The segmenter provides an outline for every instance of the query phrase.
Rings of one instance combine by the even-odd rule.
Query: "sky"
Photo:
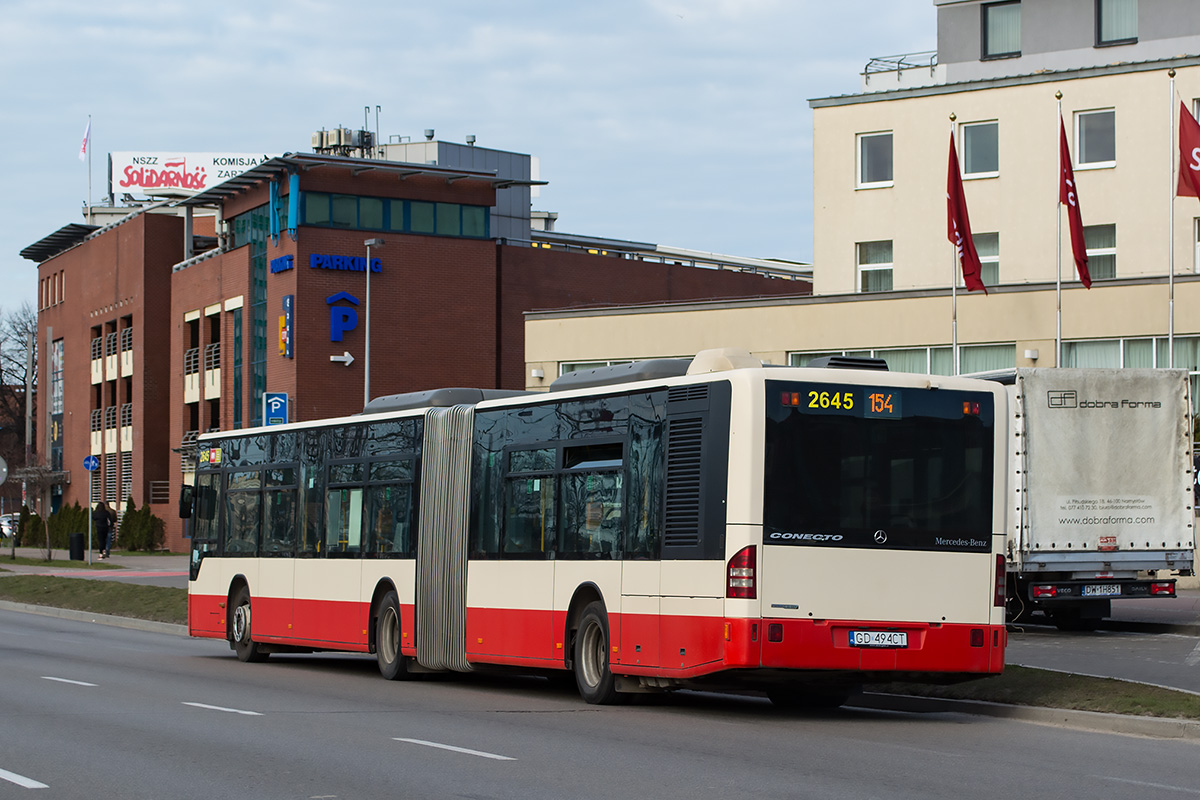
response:
[[[418,140],[431,127],[439,140],[460,142],[473,133],[478,145],[538,156],[544,186],[533,208],[558,213],[556,230],[742,256],[812,261],[812,117],[808,99],[859,92],[864,64],[874,56],[934,50],[937,42],[934,0],[504,0],[464,3],[363,0],[356,4],[318,0],[209,0],[203,3],[168,0],[0,0],[0,314],[36,299],[37,267],[18,252],[69,223],[83,222],[90,172],[77,153],[91,115],[91,200],[107,195],[107,153],[124,151],[280,154],[311,151],[311,133],[326,127],[362,128],[365,105],[384,142],[393,134]]]

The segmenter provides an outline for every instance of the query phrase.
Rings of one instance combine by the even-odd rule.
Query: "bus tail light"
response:
[[[1153,596],[1175,596],[1175,587],[1173,582],[1154,582],[1150,584],[1150,594]]]
[[[983,630],[984,629],[972,628],[969,634],[969,640],[970,646],[976,648],[983,647],[985,644],[985,634]]]
[[[756,546],[750,545],[742,549],[729,560],[727,573],[727,598],[756,599]]]
[[[1006,557],[1002,554],[996,554],[996,561],[995,587],[994,598],[994,607],[1006,607]]]
[[[1053,598],[1057,596],[1057,587],[1053,585],[1036,585],[1032,587],[1032,596],[1034,599],[1045,598]]]

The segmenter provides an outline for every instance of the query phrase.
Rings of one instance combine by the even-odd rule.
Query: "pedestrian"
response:
[[[99,541],[100,559],[107,559],[110,555],[111,542],[116,515],[103,500],[97,503],[92,513],[93,522]]]

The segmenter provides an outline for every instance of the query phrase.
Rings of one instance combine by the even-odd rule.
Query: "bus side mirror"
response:
[[[179,500],[179,517],[183,519],[190,518],[193,512],[193,486],[189,485],[182,485]]]

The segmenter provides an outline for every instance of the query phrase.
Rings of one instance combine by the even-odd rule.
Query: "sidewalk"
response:
[[[111,565],[117,569],[86,569],[87,553],[83,562],[69,560],[69,550],[52,550],[52,562],[48,565],[23,565],[10,562],[8,558],[13,552],[11,546],[0,547],[0,571],[0,579],[9,574],[37,574],[99,579],[113,578],[135,582],[159,583],[165,578],[182,577],[180,585],[186,587],[186,578],[188,570],[188,556],[184,554],[159,553],[142,555],[127,555],[115,553],[108,559],[100,560],[96,551],[92,551],[92,563]],[[44,559],[46,551],[42,548],[16,547],[16,557],[40,560]]]

